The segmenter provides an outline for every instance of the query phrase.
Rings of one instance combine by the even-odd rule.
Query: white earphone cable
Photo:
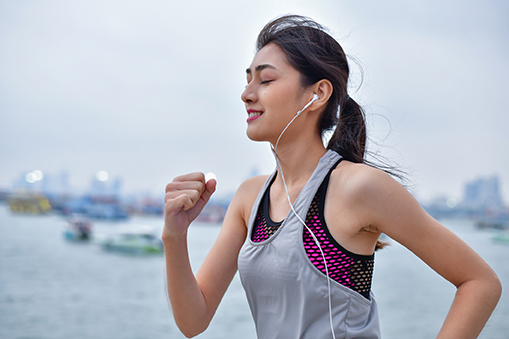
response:
[[[333,339],[336,339],[334,331],[332,315],[331,287],[327,263],[325,255],[319,242],[315,235],[302,218],[298,214],[295,210],[290,198],[283,171],[276,152],[280,140],[284,132],[287,130],[290,125],[300,114],[303,111],[312,103],[312,101],[296,114],[283,130],[276,141],[276,145],[274,147],[271,143],[271,148],[275,158],[277,166],[280,172],[287,198],[288,202],[293,213],[302,224],[308,231],[317,245],[320,250],[323,259],[326,272],[327,281],[328,289],[328,295],[329,317],[331,330]]]

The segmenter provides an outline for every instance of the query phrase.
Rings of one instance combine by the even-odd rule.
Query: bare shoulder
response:
[[[351,212],[355,217],[360,227],[366,228],[379,232],[385,231],[388,221],[403,209],[414,212],[421,213],[419,204],[410,193],[398,182],[387,173],[382,170],[366,165],[344,161],[332,172],[329,186],[330,196]]]
[[[354,163],[347,161],[342,161],[335,170],[331,173],[331,187],[334,189],[339,189],[342,194],[347,194],[348,197],[355,200],[359,199],[363,200],[368,196],[386,195],[390,191],[402,189],[406,191],[400,184],[384,171],[365,164]]]
[[[239,187],[238,191],[245,193],[253,191],[257,191],[258,194],[258,192],[263,186],[267,179],[268,179],[269,175],[259,175],[250,178],[244,181]]]
[[[259,192],[262,188],[269,176],[267,175],[260,175],[248,179],[243,182],[239,187],[235,195],[238,199],[242,201],[246,201],[255,200]]]
[[[250,178],[246,180],[240,185],[235,194],[230,205],[229,210],[233,213],[237,214],[243,220],[246,227],[252,207],[259,193],[269,176],[267,175],[261,175]]]

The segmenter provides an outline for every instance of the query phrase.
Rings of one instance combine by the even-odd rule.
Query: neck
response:
[[[278,168],[278,172],[282,170],[289,191],[293,191],[293,188],[297,188],[299,191],[302,186],[309,178],[315,169],[321,157],[325,154],[326,150],[320,137],[315,137],[307,138],[302,135],[298,139],[285,142],[280,142],[277,148],[276,152],[281,168]],[[282,176],[278,175],[276,181],[282,185]]]

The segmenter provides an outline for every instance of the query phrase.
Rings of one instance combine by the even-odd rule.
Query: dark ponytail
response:
[[[357,163],[363,163],[365,162],[364,158],[366,150],[366,132],[365,115],[363,110],[352,98],[347,97],[344,102],[340,107],[339,117],[336,128],[326,148],[336,151],[342,155],[345,160]]]
[[[334,88],[318,125],[319,132],[323,137],[326,132],[335,129],[326,148],[336,151],[342,155],[344,159],[356,163],[365,163],[374,167],[380,168],[389,173],[401,178],[397,171],[393,170],[390,166],[375,166],[365,160],[366,150],[366,129],[365,114],[363,110],[347,93],[349,74],[349,67],[346,55],[337,41],[327,33],[325,28],[311,19],[306,17],[294,15],[287,15],[275,19],[267,24],[258,35],[257,44],[258,51],[268,44],[273,43],[280,47],[285,54],[289,63],[301,74],[301,87],[306,88],[323,79],[328,79]],[[378,240],[376,249],[382,248],[387,244]]]

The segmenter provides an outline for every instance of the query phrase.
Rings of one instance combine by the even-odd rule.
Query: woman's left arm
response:
[[[408,191],[384,172],[370,168],[364,172],[362,183],[358,192],[362,208],[370,226],[386,234],[409,249],[439,274],[457,287],[457,291],[451,307],[437,338],[477,338],[497,304],[501,294],[501,284],[496,274],[482,258],[457,236],[426,213],[420,205]]]

